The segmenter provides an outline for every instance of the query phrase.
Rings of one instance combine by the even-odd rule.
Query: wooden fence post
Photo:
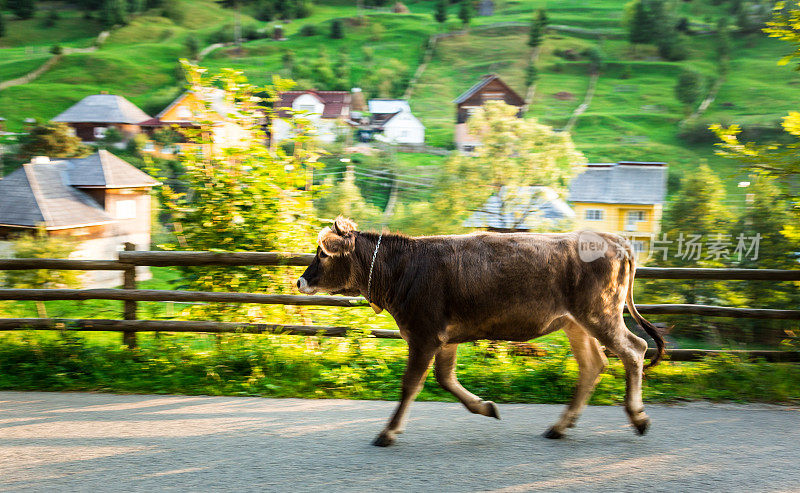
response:
[[[123,289],[136,289],[136,266],[132,264],[123,271]],[[137,305],[136,301],[131,301],[127,300],[123,302],[123,316],[124,320],[137,320]],[[136,331],[123,331],[123,343],[131,349],[136,347]],[[136,248],[134,243],[126,242],[124,246],[125,251],[134,251]]]

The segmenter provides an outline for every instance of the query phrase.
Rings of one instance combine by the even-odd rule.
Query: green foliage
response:
[[[335,39],[340,39],[344,38],[344,29],[342,20],[336,19],[332,21],[331,25],[330,38]]]
[[[87,342],[86,336],[67,331],[48,337],[32,332],[3,335],[0,339],[0,390],[95,391],[284,397],[370,399],[395,400],[398,396],[407,353],[403,342],[383,341],[357,334],[344,338],[326,338],[272,335],[222,335],[215,344],[210,336],[171,336],[163,334],[160,339],[140,337],[141,347],[131,352],[119,344]],[[723,355],[695,363],[663,364],[649,371],[643,397],[647,402],[669,402],[689,399],[732,400],[738,402],[796,402],[800,397],[800,368],[796,365],[744,361],[734,356]],[[505,344],[463,344],[459,347],[458,378],[465,387],[483,398],[499,402],[524,403],[566,403],[571,398],[577,378],[577,367],[563,341],[541,344],[547,356],[533,358],[514,355]],[[610,368],[603,373],[590,403],[595,404],[614,404],[622,401],[625,390],[624,370],[618,360],[612,358]],[[429,374],[418,400],[452,401],[453,397],[437,385],[433,376]]]
[[[315,25],[311,24],[306,24],[300,29],[299,33],[301,36],[305,36],[308,37],[317,35],[317,29]]]
[[[173,1],[169,1],[164,4],[161,15],[166,18],[171,20],[177,24],[182,23],[185,17],[185,12],[177,2]]]
[[[50,53],[54,55],[60,55],[63,53],[63,49],[60,45],[56,44],[57,45],[53,45],[50,49]]]
[[[685,36],[681,34],[675,29],[668,29],[658,38],[656,43],[659,55],[666,60],[673,61],[679,61],[688,58],[689,53],[688,48],[688,44]]]
[[[53,158],[81,157],[89,154],[89,149],[83,145],[80,139],[72,133],[70,128],[66,123],[52,122],[38,124],[30,128],[27,134],[20,137],[20,145],[19,158],[25,162],[33,156],[46,156]]]
[[[43,27],[47,28],[51,28],[55,26],[60,17],[57,10],[50,10],[44,19],[42,23]]]
[[[1,39],[4,35],[5,37],[6,29],[6,23],[5,18],[1,10],[0,12],[0,37]]]
[[[36,7],[35,0],[6,0],[6,7],[14,13],[19,19],[30,19],[35,15]]]
[[[771,37],[775,37],[793,44],[794,46],[794,51],[780,59],[779,64],[785,65],[796,59],[800,59],[800,0],[796,4],[798,8],[790,9],[787,13],[784,9],[776,8],[771,21],[767,23],[767,27],[763,30]],[[800,71],[800,63],[796,66],[796,70]]]
[[[688,112],[692,106],[699,100],[702,93],[702,78],[699,73],[691,70],[683,70],[680,74],[676,82],[674,89],[676,99],[682,103]]]
[[[172,250],[183,249],[221,251],[305,251],[313,244],[310,186],[306,169],[313,166],[318,156],[312,141],[304,131],[310,125],[301,118],[293,120],[297,127],[293,154],[287,155],[280,147],[271,150],[265,147],[258,111],[272,115],[267,106],[255,107],[252,101],[260,93],[268,94],[267,102],[277,101],[277,91],[285,91],[291,86],[291,82],[276,77],[272,85],[262,88],[250,85],[240,72],[226,70],[216,75],[207,75],[200,69],[186,63],[189,85],[202,92],[215,87],[225,87],[224,102],[236,109],[230,116],[249,136],[236,147],[225,149],[210,149],[210,136],[213,114],[200,115],[201,129],[197,131],[186,131],[186,138],[197,147],[180,155],[181,165],[185,170],[182,180],[190,194],[183,193],[168,184],[162,188],[162,201],[175,227],[177,242],[163,247]],[[259,292],[268,289],[280,292],[290,288],[291,284],[284,272],[264,267],[229,268],[224,267],[183,268],[185,284],[192,289],[207,291],[234,291]],[[241,314],[238,307],[196,307],[201,316],[232,319]],[[259,318],[269,313],[275,318],[280,317],[280,309],[265,308],[248,310],[248,319]]]

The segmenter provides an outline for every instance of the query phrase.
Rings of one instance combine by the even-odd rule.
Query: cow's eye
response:
[[[327,255],[323,250],[320,250],[318,255],[319,255],[320,258],[325,258],[329,257],[328,253]]]

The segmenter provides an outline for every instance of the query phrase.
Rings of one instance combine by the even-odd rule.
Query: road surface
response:
[[[640,438],[632,432],[620,407],[589,407],[576,428],[563,440],[547,440],[539,436],[556,418],[563,407],[550,405],[499,405],[502,421],[469,414],[457,403],[414,402],[407,430],[392,448],[379,448],[369,445],[391,412],[395,403],[379,401],[317,400],[60,393],[0,392],[0,491],[126,491],[285,491],[294,492],[443,491],[670,491],[800,491],[800,408],[759,405],[725,405],[704,403],[673,406],[647,406],[654,423],[649,434]]]

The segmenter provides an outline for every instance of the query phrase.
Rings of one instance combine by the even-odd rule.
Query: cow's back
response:
[[[464,340],[477,339],[491,336],[498,339],[525,340],[541,335],[551,321],[568,313],[578,305],[584,306],[607,289],[617,289],[622,278],[623,263],[618,255],[603,255],[590,261],[582,257],[579,247],[586,233],[573,232],[557,234],[515,233],[481,233],[459,236],[430,237],[422,238],[439,256],[438,271],[430,274],[438,276],[447,319]],[[618,244],[622,238],[616,235],[589,233],[611,244]]]

